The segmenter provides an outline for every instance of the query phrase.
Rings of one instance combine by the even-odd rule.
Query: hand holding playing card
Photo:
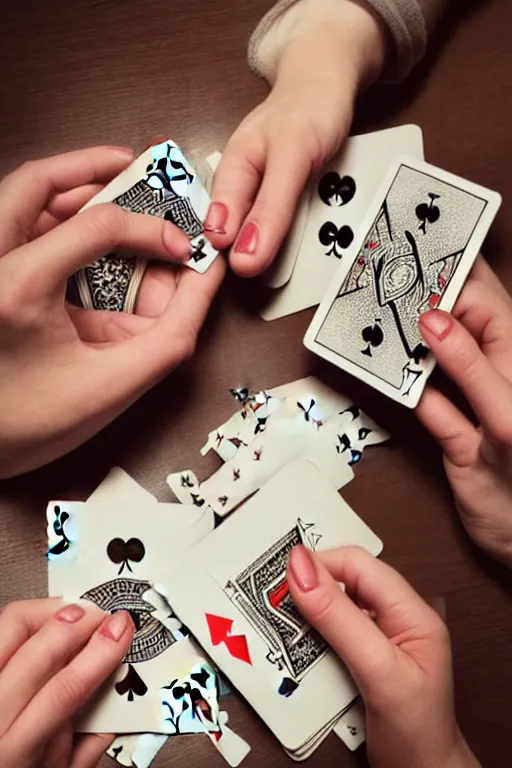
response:
[[[350,547],[313,554],[303,547],[296,547],[290,555],[287,577],[293,601],[309,623],[319,631],[347,665],[366,705],[367,749],[373,768],[429,768],[436,765],[445,768],[477,768],[479,764],[473,756],[459,731],[455,717],[449,635],[444,623],[399,574],[361,549]],[[339,589],[340,582],[346,586],[346,594]]]
[[[437,390],[428,386],[416,411],[419,419],[440,443],[444,451],[444,464],[463,524],[475,542],[493,556],[512,567],[512,299],[488,265],[480,257],[454,309],[453,316],[437,311],[428,312],[421,317],[420,329],[425,341],[432,350],[440,367],[459,386],[477,417],[477,427],[460,410]]]
[[[343,2],[333,15],[332,5],[324,14],[314,3],[310,10],[301,4],[300,22],[294,26],[293,7],[274,27],[292,30],[268,77],[276,82],[268,98],[245,118],[228,143],[214,178],[211,207],[204,225],[214,246],[224,250],[236,240],[231,252],[230,263],[234,271],[242,277],[252,277],[262,272],[272,263],[291,225],[299,197],[312,170],[321,167],[343,143],[349,131],[356,96],[359,88],[378,76],[384,59],[385,37],[376,18],[365,3]]]
[[[93,768],[113,739],[113,734],[87,735],[74,742],[72,719],[98,688],[120,664],[131,642],[134,626],[128,613],[122,611],[109,616],[95,607],[85,609],[77,604],[65,605],[58,599],[30,600],[9,604],[0,615],[0,764],[8,768],[38,768],[43,765],[53,766]]]
[[[0,363],[3,385],[0,412],[0,476],[10,476],[40,466],[74,448],[99,431],[192,352],[199,331],[224,273],[220,258],[204,276],[183,268],[172,275],[151,309],[147,291],[144,300],[146,317],[88,310],[65,304],[66,281],[72,273],[115,249],[127,250],[164,261],[183,264],[189,257],[189,239],[171,223],[155,217],[129,213],[114,205],[99,205],[73,217],[73,213],[105,182],[130,162],[129,151],[102,147],[70,153],[27,164],[7,177],[0,183]],[[71,215],[71,220],[58,222]]]

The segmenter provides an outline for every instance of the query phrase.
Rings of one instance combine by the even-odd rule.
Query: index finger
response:
[[[60,597],[43,599],[24,600],[11,603],[4,607],[0,613],[0,670],[2,670],[18,649],[54,615],[63,602]]]
[[[296,547],[290,557],[287,578],[293,601],[309,623],[317,629],[348,667],[364,698],[386,685],[395,676],[399,658],[396,644],[390,641],[416,633],[424,637],[431,622],[439,622],[438,618],[398,573],[358,547],[348,547],[313,555],[303,547]],[[375,622],[357,604],[371,609],[375,617]],[[340,590],[340,583],[346,584],[347,595]]]
[[[256,199],[242,226],[239,234],[230,254],[230,264],[234,272],[243,277],[253,277],[267,269],[275,258],[291,226],[298,201],[312,169],[312,159],[305,150],[302,142],[292,140],[287,136],[269,145],[264,176]]]
[[[126,168],[133,159],[133,152],[127,148],[103,146],[70,152],[35,161],[29,161],[3,179],[0,186],[0,256],[31,240],[33,227],[39,216],[53,196],[81,186],[107,182]]]

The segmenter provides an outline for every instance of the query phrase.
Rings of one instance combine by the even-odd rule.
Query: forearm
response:
[[[435,26],[449,0],[279,0],[264,18],[252,36],[249,47],[249,60],[254,70],[273,84],[277,73],[277,62],[282,51],[304,30],[312,31],[314,27],[324,24],[333,32],[344,33],[343,41],[353,42],[353,33],[360,34],[362,16],[373,18],[387,39],[385,69],[385,78],[395,80],[405,77],[424,54],[429,34]],[[368,47],[365,53],[371,60],[375,52]],[[311,65],[316,68],[317,64],[314,60]]]
[[[325,80],[337,70],[337,75],[342,72],[347,82],[353,83],[356,90],[369,84],[378,78],[382,70],[386,54],[387,35],[385,26],[366,0],[301,0],[273,24],[258,44],[256,54],[253,49],[253,66],[272,84],[301,79],[305,76],[315,77],[320,81]]]

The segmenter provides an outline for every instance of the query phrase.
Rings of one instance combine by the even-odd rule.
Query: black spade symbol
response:
[[[363,351],[362,349],[362,354],[372,357],[372,348],[375,348],[381,345],[384,339],[384,335],[380,323],[380,319],[376,319],[374,324],[368,326],[363,329],[362,334],[363,341],[368,345]]]
[[[347,204],[354,198],[356,191],[356,184],[353,178],[349,176],[345,176],[341,177],[337,172],[332,171],[325,174],[320,180],[318,187],[318,192],[319,196],[324,203],[331,206],[342,206]]]
[[[426,358],[428,356],[429,350],[426,346],[419,342],[410,355],[416,364],[419,364],[421,360]]]
[[[327,221],[321,227],[318,234],[319,240],[323,246],[331,249],[325,252],[328,256],[333,255],[337,258],[341,258],[343,254],[338,249],[344,250],[349,247],[354,238],[353,230],[348,226],[345,225],[338,229],[338,228],[333,222]]]
[[[420,222],[419,228],[425,235],[427,224],[433,224],[439,220],[441,213],[440,208],[433,202],[440,197],[433,193],[429,193],[430,202],[420,204],[415,208],[416,215]]]
[[[372,431],[370,428],[361,427],[358,432],[358,436],[359,440],[365,440]]]
[[[127,694],[127,698],[129,702],[133,702],[136,695],[137,696],[142,697],[147,693],[148,689],[146,685],[135,669],[131,664],[128,664],[128,670],[126,676],[114,686],[117,693],[121,696]]]
[[[138,563],[142,561],[145,555],[145,548],[142,542],[137,538],[131,538],[126,542],[120,538],[114,538],[109,543],[107,547],[107,554],[110,560],[117,565],[121,565],[118,575],[122,573],[126,566],[132,573],[133,571],[129,562]]]
[[[294,680],[288,677],[284,677],[280,685],[278,690],[279,694],[287,698],[291,696],[298,687],[298,683]]]

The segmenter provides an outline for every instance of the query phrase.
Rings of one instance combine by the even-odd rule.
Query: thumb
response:
[[[287,580],[292,598],[296,606],[311,626],[318,630],[336,653],[346,664],[365,701],[392,678],[397,659],[393,646],[368,615],[361,610],[343,591],[320,560],[302,545],[293,549],[290,555],[287,576]]]

